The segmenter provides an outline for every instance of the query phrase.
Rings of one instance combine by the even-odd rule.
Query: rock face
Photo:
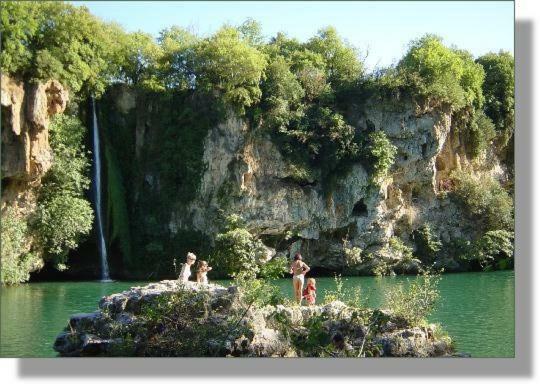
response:
[[[178,119],[173,108],[152,104],[151,98],[145,110],[137,95],[124,89],[114,94],[111,99],[120,115],[114,126],[135,120],[127,129],[135,138],[134,159],[128,166],[136,163],[136,170],[129,170],[137,179],[130,188],[135,196],[130,203],[138,213],[139,233],[150,239],[157,232],[155,222],[164,222],[157,235],[167,234],[158,249],[194,231],[201,233],[212,243],[220,229],[222,214],[241,214],[249,228],[277,255],[291,256],[299,250],[308,264],[322,272],[341,272],[355,274],[370,274],[390,266],[386,273],[416,273],[422,262],[390,248],[392,237],[398,237],[408,246],[414,248],[413,232],[427,224],[443,243],[458,239],[467,241],[478,238],[480,227],[463,213],[454,200],[444,198],[452,186],[450,176],[453,171],[472,166],[503,180],[508,173],[493,154],[484,154],[473,162],[468,158],[465,141],[450,112],[441,107],[421,110],[411,101],[369,100],[346,118],[360,134],[369,130],[382,130],[397,149],[397,155],[387,178],[378,184],[372,182],[368,171],[361,162],[352,165],[328,192],[316,171],[305,174],[283,156],[268,130],[230,112],[222,122],[207,129],[202,157],[204,166],[198,185],[193,187],[195,197],[187,201],[175,198],[174,194],[162,197],[161,186],[177,182],[172,173],[164,174],[157,165],[164,134]],[[448,271],[460,269],[444,248],[439,254],[437,263]],[[150,219],[156,211],[139,197],[151,195],[160,198],[162,216]],[[144,118],[149,112],[159,110],[163,121],[172,122],[165,125]],[[350,248],[361,250],[361,258],[352,259],[347,255]],[[171,258],[165,252],[162,259]]]
[[[58,81],[51,80],[44,83],[26,84],[19,80],[2,75],[1,82],[2,134],[2,195],[1,199],[2,211],[8,206],[14,207],[21,215],[25,215],[33,211],[35,207],[35,187],[39,186],[42,176],[50,169],[52,162],[52,156],[49,144],[49,134],[48,129],[51,115],[64,112],[68,101],[68,93]]]
[[[367,356],[396,357],[423,357],[448,356],[454,354],[450,338],[434,338],[434,325],[424,328],[412,327],[387,312],[367,310],[362,314],[338,301],[322,306],[299,306],[289,307],[281,305],[259,307],[246,303],[242,294],[233,286],[226,288],[216,285],[181,284],[176,281],[163,281],[143,287],[134,287],[127,291],[102,298],[99,304],[100,310],[92,313],[73,315],[64,331],[59,334],[53,348],[62,356],[178,356],[289,357],[308,356],[362,357]],[[332,343],[337,336],[343,337],[343,344]],[[182,318],[188,320],[187,324],[180,322]],[[310,342],[316,337],[319,343]],[[158,313],[164,306],[165,312]]]

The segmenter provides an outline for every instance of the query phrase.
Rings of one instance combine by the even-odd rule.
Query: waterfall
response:
[[[94,194],[95,209],[97,221],[98,233],[98,245],[101,261],[101,281],[110,281],[109,270],[107,259],[107,251],[104,237],[102,217],[101,196],[101,169],[100,150],[99,133],[94,98],[92,98],[93,124],[93,154],[94,168],[93,166],[94,174]]]

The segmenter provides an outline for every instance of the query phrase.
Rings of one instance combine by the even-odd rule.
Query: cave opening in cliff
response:
[[[353,208],[352,215],[355,216],[367,216],[368,212],[366,204],[365,204],[363,199],[362,199],[356,203]]]

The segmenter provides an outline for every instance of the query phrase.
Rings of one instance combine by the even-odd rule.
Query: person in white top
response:
[[[190,278],[191,272],[190,267],[195,263],[196,259],[196,255],[192,252],[188,252],[186,259],[186,263],[183,264],[182,267],[179,277],[179,281],[184,283],[189,281],[189,276]]]

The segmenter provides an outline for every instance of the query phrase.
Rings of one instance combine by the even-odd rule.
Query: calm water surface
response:
[[[145,284],[145,282],[124,282],[107,283],[93,282],[59,282],[33,283],[1,289],[0,306],[0,357],[51,357],[56,355],[52,348],[55,337],[67,324],[68,317],[74,313],[95,311],[100,297],[136,286]],[[471,353],[473,357],[514,357],[514,271],[502,271],[486,273],[465,273],[444,275],[440,283],[441,298],[437,308],[429,318],[431,322],[440,322],[456,342],[458,350]],[[370,306],[375,307],[383,305],[385,292],[393,286],[409,282],[415,277],[348,277],[345,281],[345,288],[360,286],[363,294]],[[324,290],[331,290],[335,287],[334,278],[317,278],[319,297],[323,296]],[[276,282],[286,295],[292,295],[291,281],[283,279]]]

